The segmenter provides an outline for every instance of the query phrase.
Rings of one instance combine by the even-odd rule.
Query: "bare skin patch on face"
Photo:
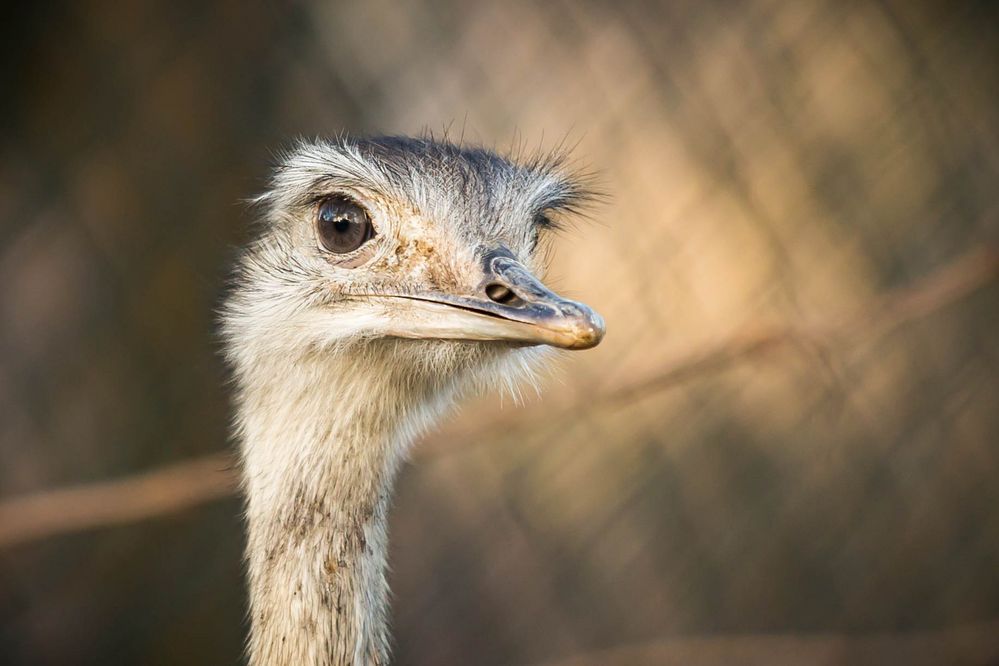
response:
[[[462,266],[472,265],[463,255],[467,253],[441,231],[440,227],[419,213],[410,212],[397,217],[398,223],[395,235],[395,246],[376,260],[371,267],[371,271],[391,273],[399,283],[410,285],[415,289],[423,288],[453,291],[465,287],[465,283],[471,279],[462,279]]]

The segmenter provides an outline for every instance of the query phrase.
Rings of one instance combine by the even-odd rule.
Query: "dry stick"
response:
[[[781,325],[735,335],[700,350],[685,354],[646,377],[628,383],[587,400],[587,407],[617,405],[638,400],[697,377],[786,345],[829,347],[875,339],[901,324],[927,316],[999,278],[999,250],[987,246],[968,253],[910,287],[889,293],[853,316],[800,325]],[[44,491],[0,502],[0,548],[58,535],[106,526],[124,524],[178,511],[234,494],[238,484],[231,455],[218,453],[119,480],[99,482],[60,490]],[[478,420],[472,428],[451,427],[428,440],[418,457],[437,457],[448,449],[440,443],[480,438],[502,424],[507,432],[511,428],[506,415],[485,421]],[[552,419],[551,406],[541,405],[528,409],[538,414],[518,419],[518,429],[530,428],[539,418]],[[579,404],[558,411],[570,414],[579,410]]]
[[[999,658],[999,619],[937,630],[911,632],[833,634],[829,633],[720,635],[659,638],[652,641],[578,654],[547,662],[543,666],[622,666],[634,664],[681,664],[685,666],[726,666],[730,664],[745,666],[773,666],[777,664],[849,664],[857,666],[879,666],[885,664],[905,664],[909,666],[936,666],[940,664],[994,664]]]
[[[236,475],[231,471],[232,461],[228,454],[217,453],[117,480],[98,482],[64,489],[45,491],[4,501],[0,505],[0,548],[60,534],[80,531],[97,527],[125,524],[191,507],[233,494],[236,488]]]
[[[999,277],[999,248],[987,246],[968,253],[912,285],[890,292],[852,315],[796,325],[777,325],[735,335],[697,353],[686,353],[646,379],[628,383],[601,399],[617,402],[629,402],[660,391],[697,376],[726,367],[737,361],[765,354],[779,347],[793,345],[809,348],[829,348],[874,341],[904,323],[923,318],[959,300]]]

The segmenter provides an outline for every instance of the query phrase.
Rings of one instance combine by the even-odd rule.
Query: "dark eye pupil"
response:
[[[365,210],[356,203],[344,197],[332,197],[322,202],[318,211],[317,230],[321,245],[328,251],[339,254],[347,253],[357,249],[374,235],[370,220]]]

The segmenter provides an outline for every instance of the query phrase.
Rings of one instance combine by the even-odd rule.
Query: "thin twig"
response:
[[[631,382],[603,397],[601,401],[630,402],[660,391],[697,376],[729,366],[740,360],[763,355],[784,346],[828,349],[875,341],[900,325],[923,318],[961,299],[987,284],[999,279],[999,248],[983,247],[970,252],[913,284],[887,293],[852,314],[799,324],[783,324],[754,328],[735,335],[698,351],[686,353],[643,380]]]
[[[935,666],[939,664],[991,664],[999,660],[999,619],[986,622],[930,631],[865,634],[773,634],[719,635],[696,637],[661,638],[647,642],[579,654],[545,663],[545,666],[611,666],[641,664],[655,664],[693,666],[718,666],[737,664],[745,666],[815,665],[849,664],[857,666],[879,666],[883,664],[905,664],[909,666]]]
[[[613,406],[636,401],[704,375],[786,346],[830,348],[875,340],[901,324],[922,318],[942,309],[999,278],[999,251],[992,247],[976,249],[911,286],[888,293],[852,315],[793,325],[775,325],[737,334],[697,350],[684,353],[643,378],[633,380],[588,399],[586,405],[571,405],[558,412],[568,415],[596,406]],[[60,490],[51,490],[0,501],[0,548],[72,532],[133,522],[186,509],[233,494],[237,486],[232,457],[224,453],[216,453],[153,471],[113,481],[103,481]],[[510,432],[509,413],[466,425],[453,426],[429,437],[418,449],[417,458],[437,457],[451,449],[450,442],[483,440],[499,426]],[[536,405],[519,414],[516,429],[528,429],[553,416],[550,405]]]
[[[234,494],[236,487],[236,476],[232,469],[232,459],[226,454],[217,453],[118,480],[104,481],[63,489],[45,491],[0,502],[0,548],[56,535],[107,526],[125,524],[175,512]]]

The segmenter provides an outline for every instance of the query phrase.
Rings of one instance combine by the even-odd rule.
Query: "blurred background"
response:
[[[246,621],[240,508],[230,484],[227,394],[212,321],[233,247],[246,240],[249,215],[240,200],[261,191],[274,152],[295,137],[340,133],[449,133],[499,150],[566,145],[611,196],[560,241],[550,276],[560,289],[587,301],[607,318],[610,333],[599,349],[564,357],[540,397],[496,411],[496,396],[485,396],[421,444],[401,478],[392,519],[393,619],[398,664],[716,664],[999,663],[999,104],[999,13],[991,2],[685,1],[654,3],[568,2],[116,2],[12,4],[0,28],[0,664],[239,664]]]

